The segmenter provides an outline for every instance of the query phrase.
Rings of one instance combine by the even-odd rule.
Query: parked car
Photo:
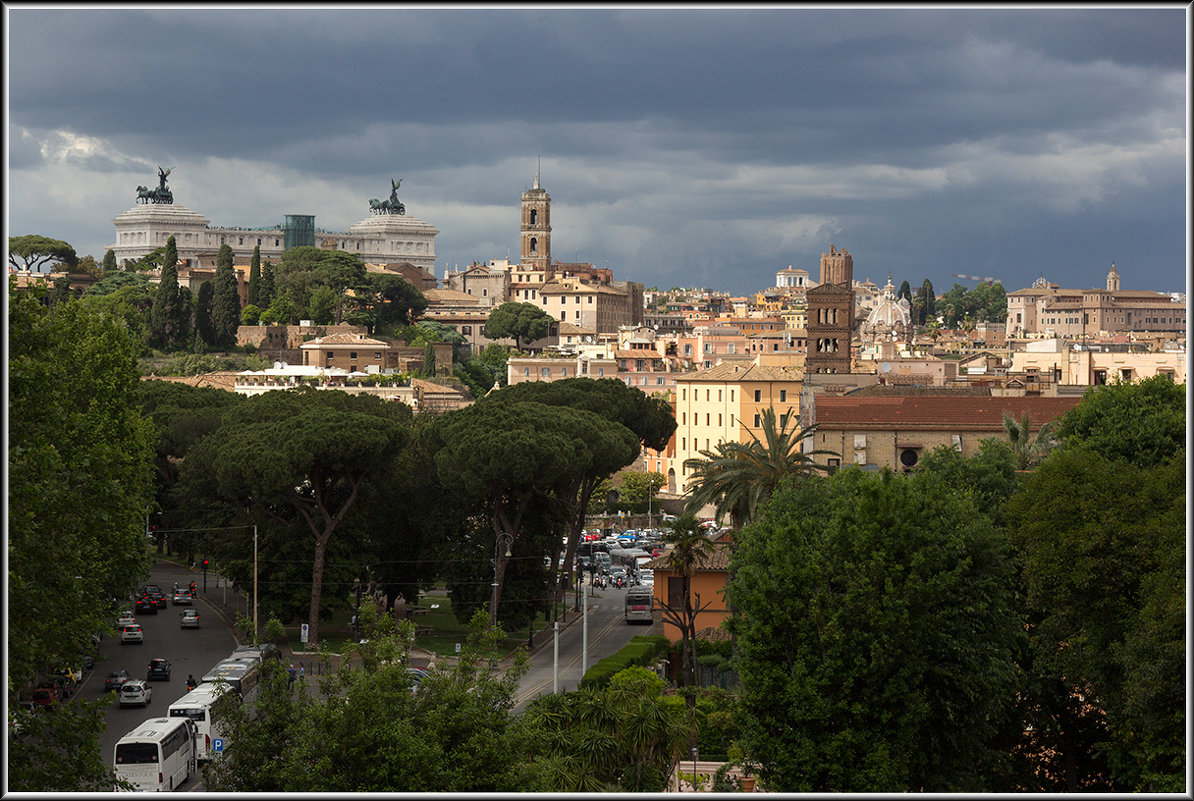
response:
[[[52,708],[60,699],[56,689],[52,687],[39,687],[32,692],[32,702],[37,706],[44,709]]]
[[[180,628],[200,628],[200,620],[198,612],[193,609],[186,609],[180,615]]]
[[[109,691],[116,690],[131,678],[127,671],[123,669],[118,669],[110,672],[105,680],[105,691]]]
[[[49,689],[53,689],[57,694],[59,700],[65,700],[70,697],[75,687],[75,682],[68,676],[55,676],[38,684],[38,688]]]
[[[160,680],[169,681],[171,673],[171,663],[166,658],[154,658],[149,661],[147,671],[147,681]]]
[[[136,624],[126,625],[121,634],[121,644],[136,642],[134,643],[143,644],[143,633],[140,625]]]
[[[122,685],[117,692],[120,706],[135,705],[148,706],[151,700],[152,690],[148,682],[137,679],[131,679]]]
[[[173,594],[173,605],[187,605],[192,603],[192,597],[189,591],[184,589],[181,589]]]

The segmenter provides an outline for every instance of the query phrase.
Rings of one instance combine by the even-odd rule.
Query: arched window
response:
[[[537,253],[537,238],[531,238],[530,241],[529,252],[533,254]]]
[[[530,209],[530,223],[532,226],[537,224],[537,209]]]

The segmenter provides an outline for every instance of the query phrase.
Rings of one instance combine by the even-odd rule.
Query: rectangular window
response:
[[[720,412],[719,415],[719,427],[722,426],[723,416]]]
[[[706,401],[709,401],[711,396],[711,392],[708,388],[706,391]]]
[[[761,400],[761,390],[756,389],[754,392],[754,402],[759,403]]]
[[[686,400],[686,388],[682,388],[681,399],[682,400]]]
[[[529,376],[530,372],[530,368],[528,367],[524,367],[524,376]]]
[[[542,368],[541,369],[541,376],[545,377],[549,377],[550,375],[550,368],[546,367]]]
[[[711,424],[710,421],[711,416],[708,412],[706,415],[706,425],[708,426]]]
[[[350,359],[356,359],[357,357],[357,352],[350,352]]]
[[[718,396],[718,401],[721,402],[722,400],[722,390],[719,389]]]
[[[604,367],[599,367],[598,370],[598,376],[604,376]]]
[[[682,412],[682,417],[681,422],[682,426],[687,424],[686,417],[686,412]]]
[[[754,427],[759,427],[760,425],[760,415],[755,413],[754,418]]]
[[[779,398],[780,402],[786,402],[786,389],[781,389],[779,394],[781,394]]]
[[[374,353],[373,357],[375,361],[380,361],[382,356],[381,352],[374,352]]]

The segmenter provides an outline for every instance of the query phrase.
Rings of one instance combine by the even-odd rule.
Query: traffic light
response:
[[[204,559],[202,563],[203,569],[204,567],[205,571],[208,565],[208,559]]]

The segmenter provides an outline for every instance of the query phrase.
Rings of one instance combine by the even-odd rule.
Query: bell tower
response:
[[[521,252],[520,261],[523,268],[530,268],[543,271],[545,281],[550,280],[551,260],[550,195],[539,185],[539,172],[536,172],[533,187],[522,194],[521,211]]]
[[[1106,280],[1106,289],[1110,292],[1118,292],[1120,288],[1120,277],[1114,263],[1112,264]]]

